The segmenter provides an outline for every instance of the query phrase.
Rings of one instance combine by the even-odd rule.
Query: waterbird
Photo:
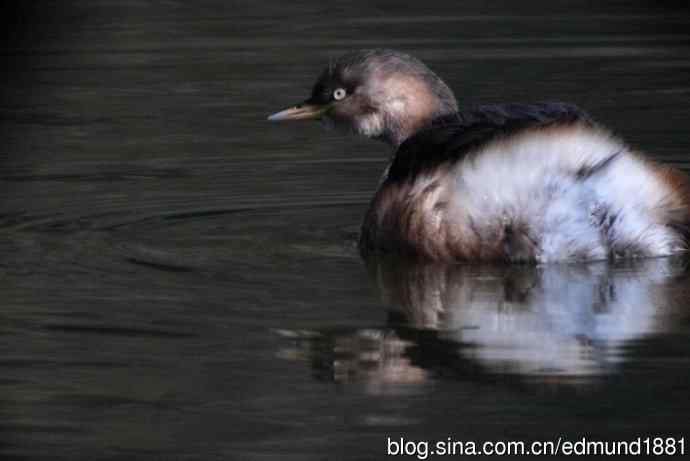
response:
[[[529,104],[495,104],[459,109],[455,94],[428,66],[409,54],[389,49],[372,49],[349,52],[327,66],[313,86],[310,97],[302,103],[268,116],[270,121],[315,120],[390,144],[394,153],[383,174],[361,226],[359,245],[361,255],[396,254],[440,262],[472,261],[545,262],[664,256],[686,251],[690,237],[690,188],[687,176],[678,170],[653,161],[623,142],[582,110],[571,104],[552,102]]]

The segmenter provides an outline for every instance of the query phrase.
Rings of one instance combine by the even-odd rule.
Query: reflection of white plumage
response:
[[[544,268],[526,268],[494,267],[484,268],[428,266],[391,267],[379,269],[380,283],[391,303],[403,311],[414,327],[440,329],[440,336],[470,346],[461,348],[461,353],[495,371],[523,374],[570,375],[574,376],[603,373],[619,361],[618,348],[626,342],[669,328],[668,319],[676,276],[683,271],[682,262],[671,259],[649,259],[637,261],[633,266],[618,267],[603,263],[584,265],[555,265]]]
[[[558,103],[485,106],[459,112],[453,93],[429,68],[411,56],[388,50],[368,50],[346,54],[321,75],[306,103],[270,116],[274,120],[322,118],[363,135],[384,140],[397,149],[364,220],[360,245],[365,254],[385,252],[410,254],[432,260],[446,261],[471,259],[521,261],[595,260],[616,257],[669,255],[686,249],[690,214],[690,190],[685,174],[642,158],[574,106]]]
[[[415,264],[394,258],[370,261],[370,268],[386,304],[391,307],[391,324],[385,328],[323,330],[318,332],[282,332],[306,347],[283,351],[285,357],[307,359],[321,376],[341,382],[362,383],[372,393],[404,392],[433,378],[436,373],[472,380],[487,375],[508,375],[538,382],[588,384],[598,377],[613,374],[630,356],[632,343],[657,334],[667,334],[684,325],[687,319],[688,273],[686,262],[673,257],[604,263],[537,266],[495,266]]]

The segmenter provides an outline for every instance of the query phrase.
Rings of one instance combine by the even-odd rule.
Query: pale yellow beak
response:
[[[315,120],[320,119],[323,114],[330,108],[326,105],[319,105],[304,103],[275,113],[267,117],[267,120],[272,121],[301,120]]]

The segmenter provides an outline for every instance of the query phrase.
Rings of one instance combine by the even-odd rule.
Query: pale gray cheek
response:
[[[356,122],[355,131],[359,134],[369,137],[377,137],[383,134],[384,128],[384,121],[382,116],[378,113],[372,113],[357,119]]]

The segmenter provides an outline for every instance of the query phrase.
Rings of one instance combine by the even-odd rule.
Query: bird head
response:
[[[396,147],[407,138],[431,123],[432,119],[458,111],[454,94],[439,77],[419,60],[409,55],[391,50],[375,49],[356,51],[343,55],[321,73],[312,89],[311,96],[302,103],[276,113],[267,118],[272,121],[303,120],[321,120],[336,127],[371,138],[383,140]]]

